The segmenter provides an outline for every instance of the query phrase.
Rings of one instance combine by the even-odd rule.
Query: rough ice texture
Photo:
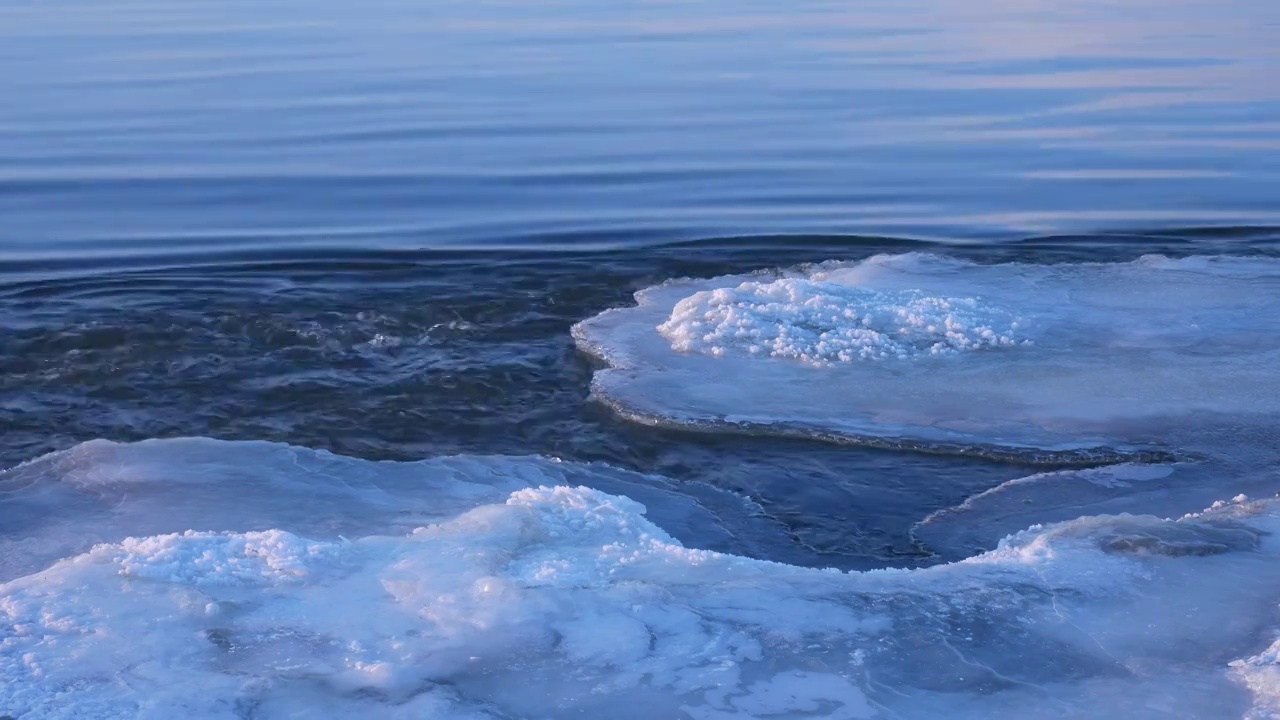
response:
[[[333,548],[323,543],[309,542],[279,530],[230,535],[188,530],[182,533],[140,538],[127,538],[115,546],[101,545],[90,555],[118,565],[120,575],[186,584],[263,585],[305,581],[315,560],[334,556]]]
[[[818,366],[866,360],[903,359],[1031,343],[1019,337],[1019,320],[1006,310],[989,305],[978,297],[937,297],[915,290],[884,292],[813,279],[785,278],[770,282],[748,281],[732,287],[701,291],[677,302],[668,319],[656,328],[674,350],[712,355],[742,354],[791,359]]]
[[[1146,258],[1120,263],[982,265],[913,252],[756,276],[676,280],[638,292],[636,306],[612,309],[574,326],[578,345],[609,363],[593,379],[593,392],[627,417],[646,422],[828,436],[900,446],[1076,453],[1102,448],[1147,449],[1170,428],[1280,414],[1280,315],[1273,310],[1280,293],[1280,259],[1236,257]]]
[[[529,487],[585,484],[649,504],[658,518],[674,535],[709,548],[735,546],[738,538],[754,536],[767,545],[783,530],[759,520],[754,508],[735,495],[696,483],[684,483],[677,489],[670,481],[599,465],[566,463],[537,457],[453,456],[414,462],[367,462],[315,450],[263,442],[222,442],[193,438],[120,444],[97,440],[0,472],[0,581],[35,572],[62,558],[86,552],[96,543],[117,543],[129,536],[165,536],[186,531],[248,530],[269,532],[280,529],[319,540],[362,536],[374,533],[404,533],[484,503],[501,503],[511,492]],[[187,573],[201,562],[228,562],[227,572],[242,579],[259,572],[288,572],[288,567],[258,567],[252,563],[270,535],[247,539],[242,559],[173,557],[172,573]]]
[[[1255,704],[1242,716],[1247,720],[1273,720],[1280,716],[1280,638],[1260,654],[1233,661],[1229,665],[1236,677],[1252,691],[1255,697]]]
[[[319,540],[280,530],[175,533],[110,542],[0,586],[0,714],[23,718],[281,718],[285,717],[722,719],[727,718],[1187,718],[1266,717],[1278,700],[1274,650],[1256,654],[1276,638],[1272,620],[1280,588],[1280,513],[1277,501],[1236,500],[1176,521],[1131,515],[1086,518],[1014,534],[993,551],[963,562],[920,570],[855,574],[803,569],[686,547],[646,517],[640,502],[584,487],[540,486],[476,493],[467,483],[494,487],[493,467],[476,462],[438,486],[451,507],[414,530]],[[77,466],[77,478],[101,478],[149,463],[177,483],[184,482],[183,441],[114,448],[130,460],[123,469],[96,444]],[[212,443],[228,475],[260,462],[261,447]],[[339,479],[363,485],[402,466],[349,460]],[[512,474],[545,472],[535,460],[501,465]]]

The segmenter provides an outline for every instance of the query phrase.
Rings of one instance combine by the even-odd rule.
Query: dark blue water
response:
[[[0,467],[97,437],[124,440],[192,435],[287,442],[363,457],[407,459],[454,452],[550,454],[705,482],[751,497],[793,541],[788,547],[735,546],[720,548],[797,563],[862,567],[929,562],[937,556],[908,535],[913,522],[1032,469],[971,459],[919,456],[777,439],[716,437],[630,425],[589,400],[592,363],[573,347],[568,328],[660,280],[932,247],[986,261],[1127,259],[1143,253],[1276,253],[1280,227],[1280,6],[1268,0],[1161,0],[971,3],[936,0],[829,2],[332,2],[217,0],[36,3],[8,0],[0,13]]]

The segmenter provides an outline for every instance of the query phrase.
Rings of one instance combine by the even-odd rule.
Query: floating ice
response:
[[[1242,257],[1142,258],[1132,262],[1041,265],[1011,263],[988,266],[914,252],[776,274],[673,281],[637,293],[637,306],[609,310],[574,327],[578,345],[609,363],[592,382],[595,394],[632,420],[699,427],[809,435],[886,445],[1054,459],[1119,457],[1160,444],[1171,428],[1199,428],[1280,413],[1280,317],[1274,306],[1280,295],[1280,260]]]
[[[924,570],[846,574],[768,563],[684,546],[648,519],[636,501],[584,487],[538,486],[496,490],[504,481],[469,483],[465,473],[451,481],[435,477],[445,502],[434,519],[415,529],[320,539],[282,530],[167,533],[108,542],[0,587],[0,714],[23,718],[266,718],[312,716],[378,718],[780,718],[1167,718],[1262,717],[1278,704],[1274,612],[1280,597],[1280,504],[1242,500],[1175,521],[1136,516],[1086,518],[1015,534],[989,554]],[[129,466],[182,478],[181,442],[113,447]],[[408,467],[350,460],[323,467],[364,488]],[[98,444],[83,449],[76,476],[94,484],[122,469]],[[226,469],[262,459],[254,446],[211,443]],[[520,474],[514,462],[489,469]]]

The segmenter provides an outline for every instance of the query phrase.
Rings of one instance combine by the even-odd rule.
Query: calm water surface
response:
[[[246,2],[239,0],[42,4],[16,1],[0,4],[0,218],[0,261],[90,262],[106,257],[241,256],[299,250],[466,247],[584,248],[763,233],[851,233],[986,241],[1067,232],[1280,224],[1280,82],[1280,6],[1266,0],[1181,0],[960,2],[947,0],[844,2],[539,2]]]
[[[587,399],[591,364],[574,350],[567,328],[660,280],[939,245],[979,259],[1074,260],[1210,252],[1276,253],[1280,214],[1280,5],[1266,0],[1129,0],[1125,2],[696,2],[332,2],[34,3],[0,3],[0,451],[3,466],[98,436],[121,440],[189,435],[291,442],[364,457],[412,458],[448,452],[546,453],[705,481],[751,496],[795,541],[789,548],[730,548],[799,563],[860,567],[927,562],[933,556],[907,533],[915,520],[1030,470],[1015,465],[839,448],[808,442],[715,437],[629,426]]]

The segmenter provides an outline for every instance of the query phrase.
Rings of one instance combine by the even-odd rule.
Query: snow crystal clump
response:
[[[792,359],[820,367],[863,360],[907,359],[1031,343],[1019,335],[1020,319],[1000,308],[984,303],[980,298],[933,296],[919,290],[879,291],[820,280],[786,278],[768,282],[747,281],[736,286],[700,291],[676,303],[668,320],[656,328],[676,351],[719,356],[734,354]]]

